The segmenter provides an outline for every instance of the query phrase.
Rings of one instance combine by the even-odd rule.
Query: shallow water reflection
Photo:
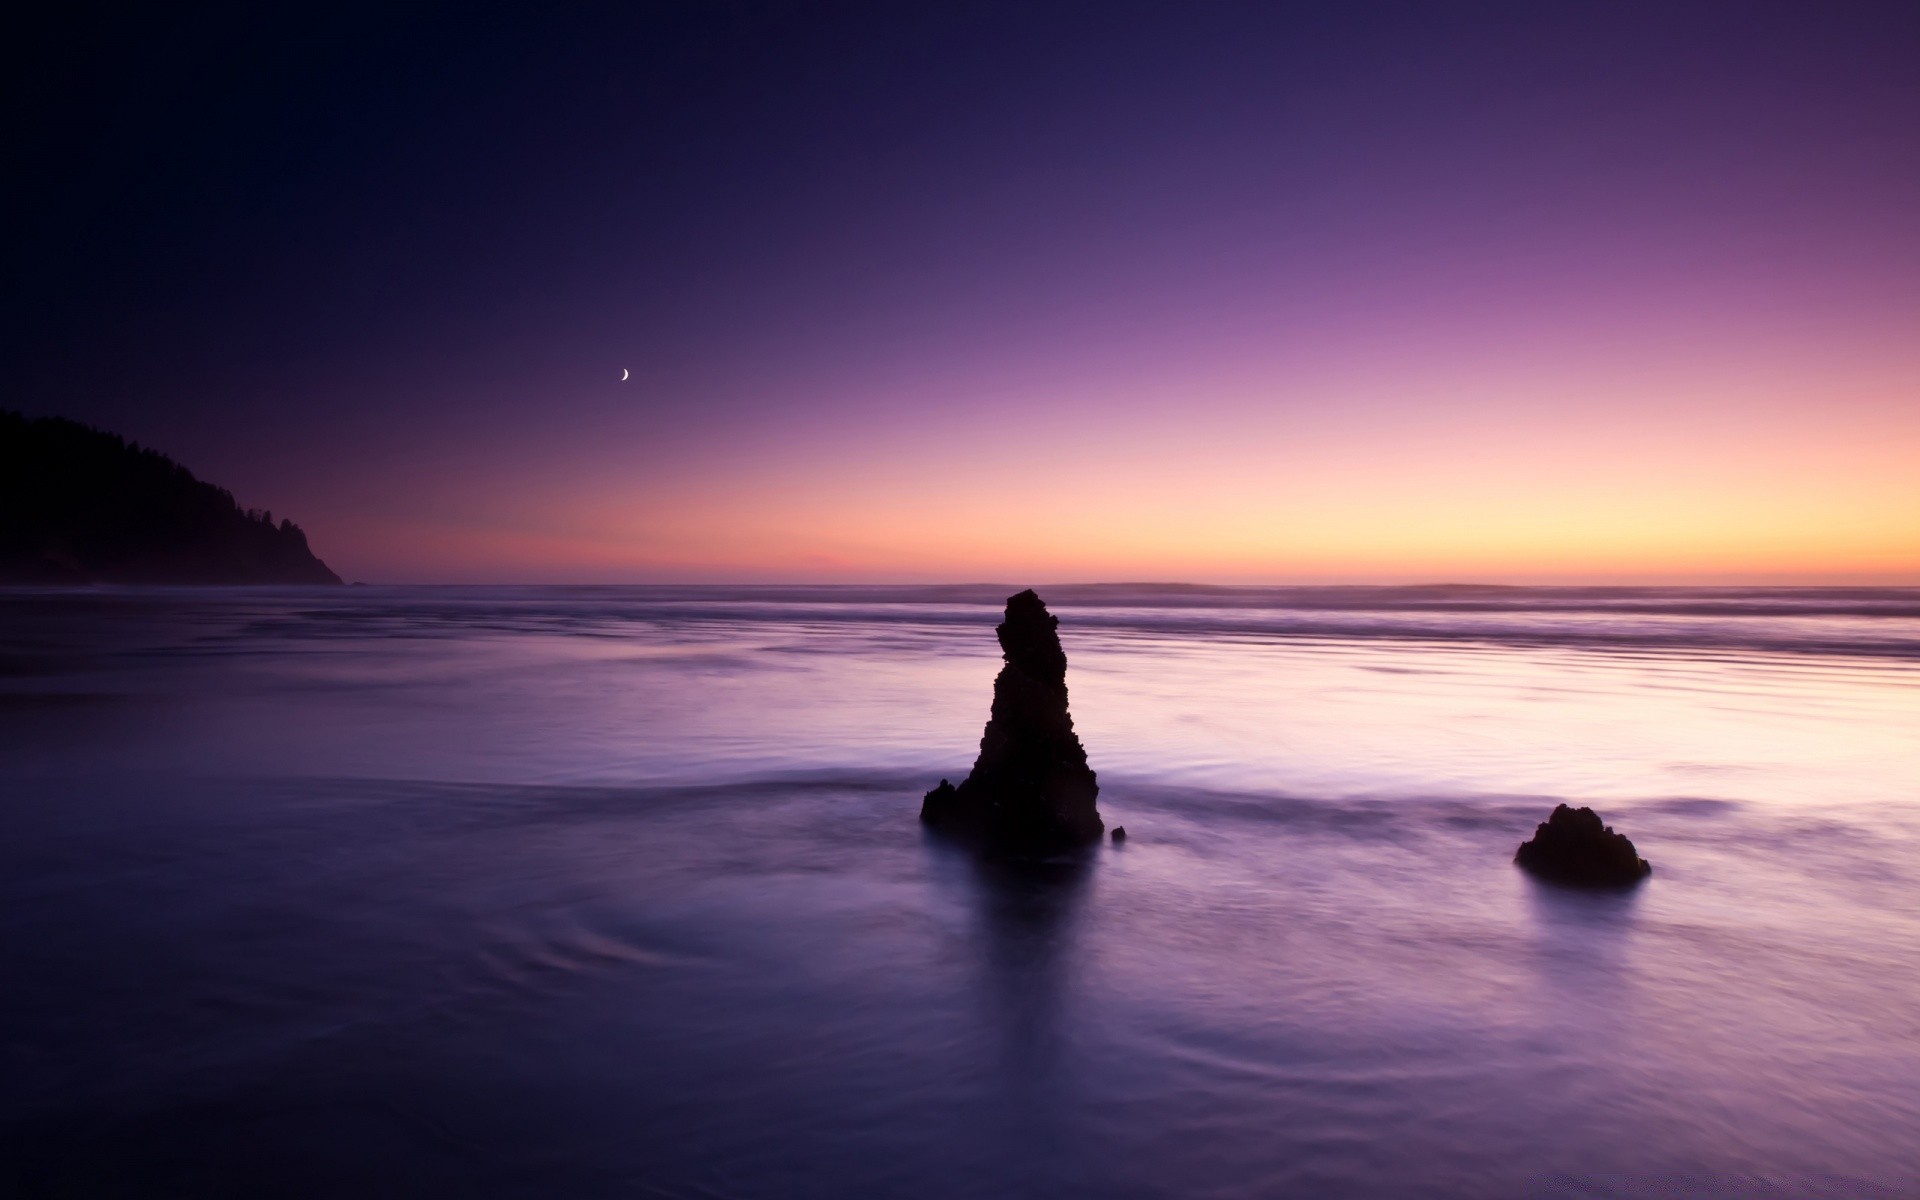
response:
[[[1488,601],[1425,642],[1379,634],[1456,620],[1445,605],[1372,614],[1337,596],[1312,610],[1064,605],[1075,715],[1127,845],[1037,873],[982,863],[926,836],[914,818],[923,789],[971,761],[994,671],[991,606],[966,598],[695,596],[623,590],[373,590],[373,595],[122,593],[65,602],[0,597],[0,1195],[1379,1196],[1906,1195],[1920,1170],[1920,820],[1920,674],[1897,654],[1901,598],[1800,599],[1784,619],[1759,600],[1666,598],[1710,613],[1640,612],[1605,598]],[[1656,866],[1637,891],[1594,895],[1547,889],[1512,867],[1512,851],[1559,798],[1599,805]],[[1715,624],[1708,648],[1670,644],[1688,622]],[[1588,605],[1558,644],[1555,605]]]

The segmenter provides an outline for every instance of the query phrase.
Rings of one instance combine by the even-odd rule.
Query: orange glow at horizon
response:
[[[1088,402],[1054,396],[983,417],[980,405],[821,426],[744,428],[719,451],[699,446],[639,470],[601,459],[578,463],[566,484],[504,490],[497,511],[465,513],[459,526],[367,527],[362,542],[388,538],[422,578],[608,581],[951,580],[1184,580],[1206,582],[1644,582],[1920,582],[1920,406],[1902,404],[1898,382],[1856,382],[1845,403],[1808,420],[1809,406],[1750,390],[1739,401],[1696,394],[1686,405],[1563,391],[1544,402],[1504,390],[1428,398],[1418,411],[1354,395],[1301,411],[1251,389]]]
[[[462,446],[439,441],[409,459],[403,492],[340,503],[332,536],[357,548],[344,574],[398,582],[949,581],[1920,583],[1920,349],[1889,322],[1771,327],[1754,314],[1728,311],[1693,327],[1636,328],[1584,349],[1562,330],[1484,323],[1448,340],[1401,328],[1303,349],[1284,342],[1171,347],[1117,360],[1066,347],[1045,361],[849,358],[807,377],[774,363],[728,390],[641,413],[607,409],[591,424],[553,422]],[[563,412],[580,402],[559,394],[528,407]]]

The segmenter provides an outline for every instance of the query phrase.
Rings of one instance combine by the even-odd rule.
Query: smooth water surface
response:
[[[1920,599],[1915,590],[1312,589],[1042,588],[1062,620],[1074,714],[1126,846],[1024,871],[981,864],[922,835],[919,794],[971,764],[997,668],[997,588],[478,588],[0,592],[0,1195],[103,1196],[1910,1196],[1920,1193]],[[1656,864],[1653,879],[1628,894],[1559,892],[1514,870],[1512,850],[1559,800],[1595,805]]]

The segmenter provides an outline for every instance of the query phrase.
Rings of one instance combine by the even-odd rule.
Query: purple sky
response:
[[[343,575],[373,580],[872,579],[1920,580],[1920,10],[1912,5],[1103,5],[619,5],[515,22],[418,7],[75,20],[23,40],[7,105],[16,176],[4,335],[15,407],[90,421],[165,450],[251,504],[293,516]]]

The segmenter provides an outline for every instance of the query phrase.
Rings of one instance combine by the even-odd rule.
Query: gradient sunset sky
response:
[[[295,519],[341,575],[375,582],[821,581],[1920,582],[1920,4],[1105,4],[614,4],[512,18],[409,5],[68,17],[24,35],[9,54],[5,406],[88,421],[166,451],[249,504]]]

